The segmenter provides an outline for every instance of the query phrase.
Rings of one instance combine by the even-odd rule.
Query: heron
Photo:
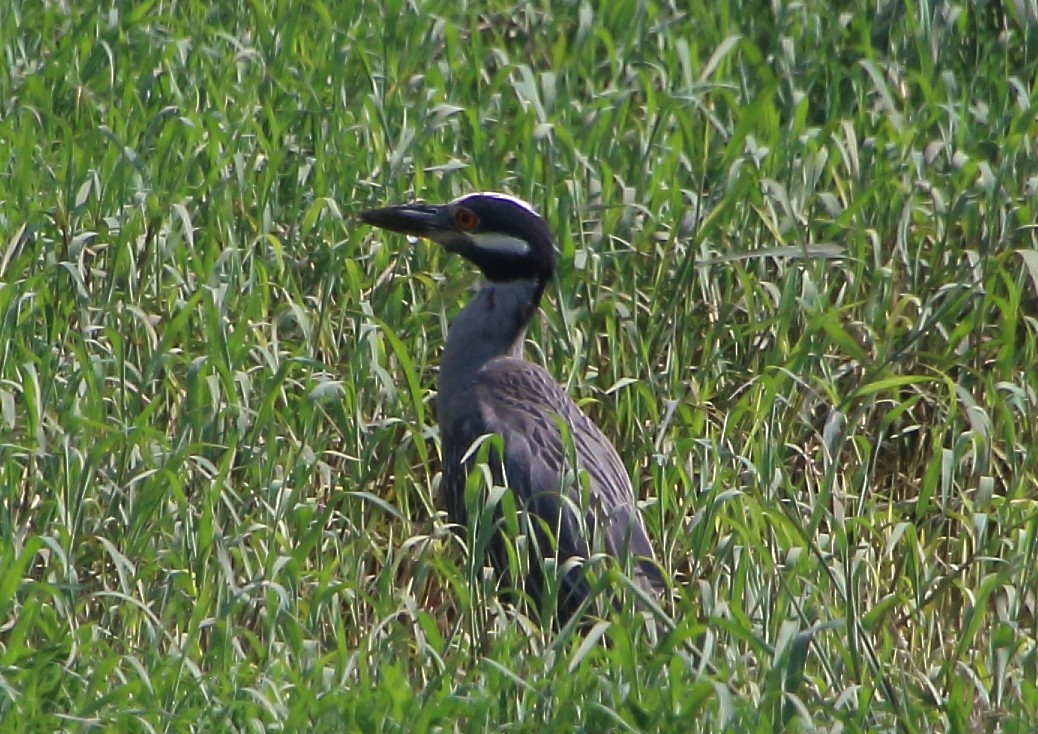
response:
[[[538,309],[546,286],[555,275],[556,247],[549,226],[530,204],[506,193],[469,193],[445,204],[410,203],[361,211],[361,222],[413,238],[425,238],[471,262],[482,274],[485,282],[450,325],[439,371],[436,407],[443,461],[441,486],[450,523],[462,529],[468,522],[465,497],[466,481],[476,462],[474,444],[489,435],[501,437],[490,465],[495,485],[507,487],[515,496],[517,506],[534,517],[535,539],[531,549],[541,559],[532,563],[522,587],[537,606],[545,592],[546,557],[554,558],[558,581],[555,611],[560,625],[566,624],[581,608],[590,592],[585,563],[597,548],[618,559],[639,587],[655,596],[664,588],[663,578],[636,502],[628,472],[611,442],[543,367],[522,357],[526,328]],[[487,553],[498,574],[509,580],[509,561],[499,532]]]

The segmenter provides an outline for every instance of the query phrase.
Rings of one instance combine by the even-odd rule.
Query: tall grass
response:
[[[732,0],[686,6],[650,3],[269,2],[9,2],[0,4],[0,718],[3,730],[626,731],[1029,731],[1038,725],[1038,229],[1038,6],[1034,3],[777,3]],[[530,200],[556,228],[562,268],[527,345],[615,441],[633,476],[651,535],[675,590],[664,606],[675,629],[661,632],[632,610],[605,618],[588,638],[544,632],[477,587],[438,511],[439,452],[432,387],[444,333],[475,278],[468,266],[436,250],[359,227],[351,215],[363,206],[418,197],[437,201],[474,189],[503,189]]]

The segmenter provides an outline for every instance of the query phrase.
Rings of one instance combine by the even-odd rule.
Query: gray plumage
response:
[[[361,220],[389,230],[430,238],[475,263],[489,280],[451,325],[440,371],[437,406],[444,462],[441,485],[451,523],[466,525],[465,483],[475,457],[464,460],[474,442],[489,434],[501,435],[504,453],[490,462],[495,483],[508,486],[523,507],[554,531],[554,543],[535,527],[539,554],[558,558],[561,575],[557,612],[560,623],[566,623],[590,592],[579,562],[599,548],[629,565],[636,581],[649,593],[662,590],[663,580],[635,502],[629,476],[612,444],[543,368],[521,358],[526,325],[536,311],[545,286],[554,271],[554,244],[546,225],[529,205],[503,194],[472,194],[440,207],[421,204],[373,210],[361,213]],[[566,424],[579,470],[588,473],[587,503],[581,503],[582,488],[574,480],[559,420]],[[530,562],[531,576],[522,583],[538,607],[544,583],[540,560]],[[507,581],[508,563],[498,534],[490,547],[490,560]],[[585,506],[583,519],[575,511]]]

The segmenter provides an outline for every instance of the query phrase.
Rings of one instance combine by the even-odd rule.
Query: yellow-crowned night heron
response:
[[[490,462],[496,484],[508,486],[516,498],[516,505],[544,523],[535,522],[539,555],[556,559],[561,576],[557,609],[560,623],[566,623],[590,591],[579,562],[600,547],[627,565],[642,588],[653,593],[662,589],[662,578],[635,502],[629,477],[612,444],[543,368],[522,359],[522,343],[527,326],[555,269],[555,247],[548,226],[529,204],[502,193],[474,193],[459,198],[445,205],[407,204],[364,211],[358,216],[370,225],[411,236],[432,239],[448,251],[462,255],[481,270],[487,281],[451,325],[439,374],[437,409],[444,465],[441,483],[450,521],[462,527],[466,523],[465,484],[474,460],[469,447],[488,433],[502,438],[503,455]],[[533,559],[524,587],[535,603],[540,603],[545,565]],[[499,535],[488,553],[498,572],[507,576],[509,563]],[[569,469],[571,453],[587,477],[587,494]],[[559,421],[566,425],[570,439],[564,439]]]

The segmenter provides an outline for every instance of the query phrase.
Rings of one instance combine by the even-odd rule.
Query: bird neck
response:
[[[441,396],[453,392],[449,389],[452,384],[462,384],[491,360],[503,356],[521,357],[524,337],[527,325],[538,307],[545,284],[542,280],[518,280],[509,282],[485,283],[474,298],[469,302],[451,324],[440,369],[439,388]]]

